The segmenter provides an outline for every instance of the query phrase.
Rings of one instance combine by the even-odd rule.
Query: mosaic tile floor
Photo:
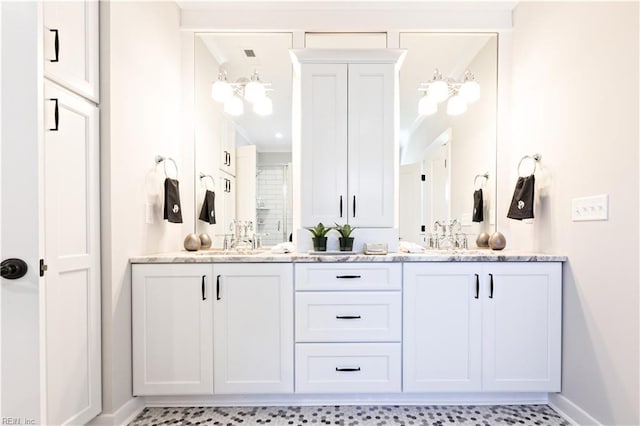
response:
[[[570,424],[549,407],[545,405],[513,405],[509,406],[334,406],[312,407],[199,407],[177,408],[146,408],[129,426],[176,425],[215,425],[230,426],[241,425],[245,426],[262,425],[280,426],[329,425],[357,426],[364,425],[431,425],[435,426],[446,425],[480,425],[484,426],[517,425],[570,426]]]

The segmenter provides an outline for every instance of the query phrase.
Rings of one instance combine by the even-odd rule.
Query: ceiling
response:
[[[199,35],[216,61],[227,73],[229,82],[234,82],[241,78],[249,78],[256,69],[259,73],[261,81],[269,83],[267,95],[273,100],[273,114],[269,116],[259,116],[253,112],[250,105],[245,102],[245,113],[241,116],[232,118],[241,134],[260,151],[290,151],[291,139],[292,65],[288,51],[292,45],[292,33],[208,33]],[[245,48],[253,50],[256,56],[249,59],[244,52]],[[282,133],[282,139],[276,138],[276,133]],[[216,77],[212,76],[212,83]]]
[[[292,45],[292,33],[208,33],[200,35],[214,58],[227,71],[230,82],[242,77],[249,77],[254,70],[258,70],[262,81],[271,83],[271,90],[268,94],[273,99],[274,115],[266,117],[258,116],[246,104],[244,115],[232,118],[250,144],[255,144],[258,151],[289,151],[291,143],[292,66],[288,50]],[[423,117],[418,116],[417,105],[422,94],[417,90],[420,83],[431,79],[434,68],[438,68],[444,76],[459,79],[473,59],[494,34],[490,33],[400,33],[400,47],[409,50],[400,71],[399,97],[400,101],[400,128],[401,142],[409,140],[411,136],[423,123]],[[253,49],[257,57],[249,59],[245,56],[244,49]],[[275,138],[275,133],[280,133],[284,136],[280,139]]]

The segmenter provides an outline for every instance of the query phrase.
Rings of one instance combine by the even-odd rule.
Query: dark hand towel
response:
[[[533,219],[534,217],[533,208],[535,179],[534,174],[526,177],[519,177],[515,189],[509,210],[507,216],[509,218],[518,220],[529,219]]]
[[[215,211],[215,193],[207,189],[205,195],[203,202],[201,211],[199,217],[199,219],[210,224],[216,224]]]
[[[474,204],[472,222],[483,222],[483,208],[484,210],[483,201],[483,195],[482,188],[474,191],[473,197],[474,199]]]
[[[179,183],[176,179],[166,178],[164,182],[165,197],[164,200],[164,219],[165,219],[172,223],[183,223],[181,209],[179,189]]]

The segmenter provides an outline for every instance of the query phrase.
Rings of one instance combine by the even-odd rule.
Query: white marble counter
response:
[[[563,262],[568,260],[566,256],[551,254],[547,254],[506,250],[500,251],[494,251],[487,249],[472,249],[468,250],[429,250],[422,253],[390,253],[386,255],[376,255],[354,254],[343,255],[339,254],[325,254],[321,255],[300,253],[276,254],[267,251],[259,252],[255,254],[225,253],[220,250],[205,250],[194,252],[183,251],[154,254],[134,257],[130,259],[130,263],[289,263],[332,262]]]

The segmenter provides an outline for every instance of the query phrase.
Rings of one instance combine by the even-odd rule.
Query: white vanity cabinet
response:
[[[98,102],[99,90],[98,82],[99,64],[98,60],[99,54],[98,23],[99,5],[97,1],[86,0],[82,1],[43,1],[44,43],[44,71],[46,77],[95,102]]]
[[[220,394],[293,393],[293,266],[289,263],[241,263],[239,264],[215,264],[213,268],[215,276],[214,327],[213,331],[215,352],[214,361],[214,392]]]
[[[296,321],[295,367],[296,393],[401,392],[401,382],[401,265],[388,263],[310,263],[295,265],[296,293],[295,317]]]
[[[294,154],[300,165],[300,198],[301,226],[315,226],[319,221],[328,224],[347,222],[353,226],[364,227],[393,228],[395,221],[394,199],[397,176],[397,95],[395,91],[397,75],[397,63],[402,53],[394,49],[345,52],[334,57],[330,50],[305,49],[294,53],[299,62],[300,106],[301,131],[300,138],[294,141]]]
[[[196,395],[213,394],[213,333],[212,328],[214,291],[211,264],[133,264],[132,270],[133,395]]]
[[[472,391],[553,392],[560,391],[561,333],[561,263],[404,263],[403,344],[404,392]]]

